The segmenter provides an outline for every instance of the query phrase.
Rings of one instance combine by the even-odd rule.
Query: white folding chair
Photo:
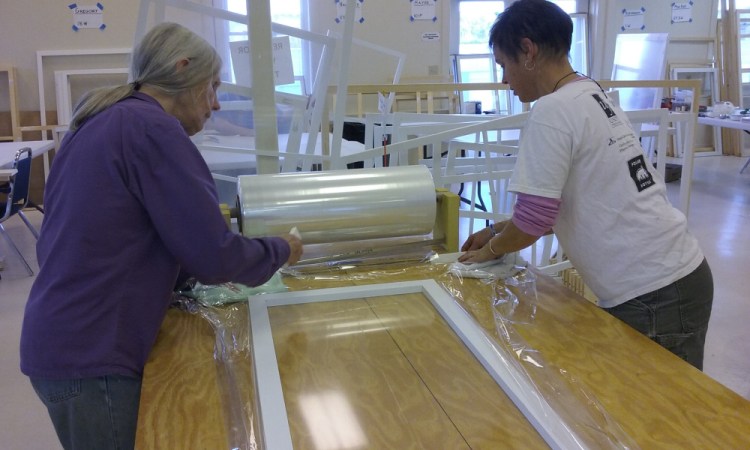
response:
[[[641,139],[641,144],[649,160],[653,163],[655,158],[657,170],[664,179],[666,173],[667,149],[667,137],[670,132],[669,119],[669,112],[665,109],[645,109],[643,110],[636,110],[624,111],[627,117],[637,138]]]

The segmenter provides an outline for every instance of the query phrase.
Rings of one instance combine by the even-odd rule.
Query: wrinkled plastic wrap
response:
[[[494,330],[488,332],[487,336],[496,350],[498,359],[507,367],[512,367],[530,381],[539,397],[547,403],[550,413],[562,419],[571,433],[576,435],[583,448],[610,449],[636,449],[637,445],[607,413],[591,392],[587,391],[565,368],[555,366],[546,361],[542,352],[528,345],[519,332],[520,329],[534,329],[537,309],[536,277],[531,271],[523,270],[499,283],[495,280],[486,284],[487,296],[491,299],[494,318]],[[465,298],[462,289],[464,280],[455,277],[442,284],[465,309],[472,302],[487,302],[486,298]]]
[[[246,302],[224,302],[212,304],[201,303],[200,298],[177,295],[177,307],[204,318],[210,324],[215,334],[214,358],[217,371],[217,384],[220,394],[227,437],[227,448],[248,450],[263,449],[262,436],[255,434],[259,430],[254,388],[255,381],[249,349],[250,344]]]
[[[251,287],[238,283],[229,282],[216,285],[205,285],[191,279],[177,294],[196,300],[204,306],[214,306],[238,302],[242,302],[247,301],[248,297],[266,293],[275,293],[287,291],[287,287],[283,282],[281,273],[277,272],[265,284],[255,287]]]
[[[390,282],[396,280],[433,278],[447,290],[458,305],[477,320],[476,311],[491,309],[492,313],[477,322],[485,330],[486,338],[495,350],[495,356],[508,370],[519,377],[519,385],[532,387],[533,393],[549,412],[549,417],[561,420],[582,448],[613,449],[635,449],[637,445],[608,414],[596,398],[563,367],[555,367],[546,360],[542,352],[530,346],[521,335],[523,331],[533,331],[536,326],[537,305],[536,278],[533,273],[520,266],[513,271],[513,275],[501,280],[490,274],[465,278],[449,264],[429,263],[437,256],[433,253],[422,254],[422,262],[397,265],[372,264],[365,269],[351,265],[334,265],[312,271],[292,267],[285,270],[284,280],[300,289],[309,289]],[[246,302],[217,305],[201,303],[200,299],[183,297],[186,308],[208,320],[216,333],[215,355],[230,449],[264,449],[263,438],[259,434],[259,411],[254,392],[255,387]]]

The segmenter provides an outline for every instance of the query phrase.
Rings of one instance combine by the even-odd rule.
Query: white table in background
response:
[[[0,182],[11,180],[9,179],[16,173],[18,172],[14,169],[0,169]]]
[[[697,122],[700,124],[718,127],[728,128],[741,130],[749,134],[750,134],[750,121],[740,120],[724,119],[708,117],[698,117]],[[739,172],[742,173],[750,163],[750,157]]]
[[[32,159],[42,155],[45,159],[45,170],[44,177],[46,182],[48,174],[48,163],[46,159],[49,151],[55,148],[55,141],[51,140],[45,140],[41,141],[26,141],[0,142],[0,169],[11,169],[15,159],[15,155],[17,151],[23,148],[30,147]]]
[[[285,151],[290,135],[286,134],[278,134],[280,152],[257,149],[254,136],[239,136],[205,135],[194,138],[194,142],[203,156],[210,170],[214,171],[235,170],[245,170],[247,174],[256,174],[256,155],[277,156],[282,159],[287,157],[295,160],[322,161],[323,155],[321,137],[318,133],[314,154],[310,155],[306,154],[308,134],[303,132],[300,138],[300,148],[297,153]],[[358,142],[342,140],[341,156],[355,154],[364,150],[364,145]],[[221,175],[214,174],[215,177],[221,178]],[[333,138],[329,135],[329,142]]]
[[[696,121],[700,124],[708,125],[712,126],[729,128],[742,130],[750,132],[750,121],[740,120],[724,119],[712,117],[698,117]]]
[[[44,140],[42,141],[29,141],[7,142],[0,142],[0,168],[11,168],[14,161],[16,152],[20,149],[27,147],[31,148],[32,156],[34,158],[38,156],[45,155],[51,150],[55,148],[55,142],[52,140]],[[45,180],[48,174],[45,169]]]

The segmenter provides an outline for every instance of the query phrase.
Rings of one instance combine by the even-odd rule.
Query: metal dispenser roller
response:
[[[425,166],[399,166],[397,167],[298,173],[240,176],[238,182],[238,200],[240,211],[239,223],[243,234],[250,237],[286,234],[293,227],[297,227],[305,244],[330,243],[429,234],[433,229],[436,216],[436,193],[431,174]]]

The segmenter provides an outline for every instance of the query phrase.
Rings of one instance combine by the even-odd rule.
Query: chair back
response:
[[[3,214],[0,218],[0,235],[6,240],[10,247],[18,256],[23,263],[29,275],[33,275],[33,271],[28,263],[18,248],[7,233],[2,224],[14,215],[18,215],[23,221],[37,240],[39,236],[38,233],[25,215],[23,210],[29,202],[29,190],[31,169],[32,153],[30,148],[26,147],[17,151],[14,159],[13,168],[17,172],[12,175],[8,184],[1,187],[0,192],[5,193],[6,195],[5,205]]]
[[[646,110],[634,110],[624,111],[637,138],[640,140],[643,150],[649,161],[656,163],[657,170],[664,179],[666,172],[667,141],[670,130],[669,112],[665,109],[648,109]]]
[[[28,146],[17,151],[14,160],[13,167],[17,172],[11,180],[10,187],[7,197],[7,201],[3,220],[7,218],[26,207],[29,201],[29,192],[31,173],[32,152]]]

